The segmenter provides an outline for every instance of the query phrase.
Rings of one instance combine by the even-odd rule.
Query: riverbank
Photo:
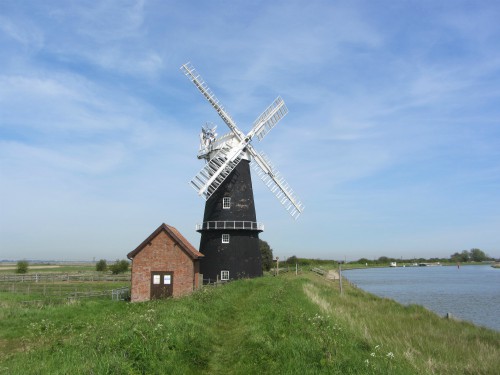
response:
[[[221,373],[244,374],[254,373],[323,374],[455,374],[459,373],[492,374],[500,367],[500,333],[466,323],[443,319],[419,306],[403,306],[387,299],[381,299],[345,283],[341,297],[338,283],[310,272],[305,272],[297,276],[293,273],[232,282],[218,288],[206,288],[185,298],[135,304],[109,301],[82,301],[68,305],[31,308],[5,303],[0,307],[0,374],[68,373],[127,373],[217,374]]]
[[[345,272],[344,276],[363,290],[384,298],[390,298],[402,304],[419,304],[442,316],[449,314],[461,319],[496,330],[500,332],[500,318],[498,314],[500,307],[500,301],[498,297],[498,285],[500,285],[500,273],[487,265],[473,265],[464,267],[427,267],[350,270]]]

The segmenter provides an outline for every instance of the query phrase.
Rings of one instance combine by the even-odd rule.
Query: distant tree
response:
[[[380,263],[389,263],[390,259],[389,258],[385,256],[382,256],[378,258],[377,262]]]
[[[260,239],[259,240],[259,245],[261,254],[262,268],[263,271],[268,271],[272,268],[273,264],[273,256],[272,249],[267,242]]]
[[[358,260],[350,263],[368,264],[366,263],[371,264],[372,262],[372,261],[366,258],[361,258]]]
[[[294,265],[297,263],[298,263],[298,258],[294,255],[290,257],[286,260],[286,262],[287,264]]]
[[[476,248],[474,248],[470,250],[470,259],[475,262],[480,262],[492,259],[481,250]]]
[[[460,262],[465,263],[463,262],[468,262],[470,258],[470,254],[469,251],[465,250],[463,250],[463,251],[459,253],[457,252],[453,254],[450,256],[450,260],[454,262]]]
[[[23,274],[27,273],[29,268],[29,264],[28,261],[24,260],[21,260],[17,262],[17,264],[16,273]]]
[[[129,262],[126,260],[116,260],[116,262],[110,266],[109,267],[109,268],[113,274],[117,274],[126,272],[129,268]]]
[[[107,264],[106,260],[102,259],[96,263],[96,271],[106,271],[108,267]]]

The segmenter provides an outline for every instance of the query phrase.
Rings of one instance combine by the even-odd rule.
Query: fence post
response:
[[[343,295],[342,278],[341,264],[339,262],[339,280],[340,290],[340,294]]]

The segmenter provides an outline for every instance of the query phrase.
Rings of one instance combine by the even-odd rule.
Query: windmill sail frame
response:
[[[225,144],[217,151],[212,153],[207,163],[191,181],[190,185],[208,200],[236,167],[245,156],[245,152],[251,155],[253,160],[251,164],[254,169],[262,180],[294,219],[297,219],[304,209],[303,205],[284,178],[275,170],[267,156],[257,153],[250,143],[255,136],[261,141],[268,133],[288,112],[283,99],[279,97],[255,120],[249,133],[245,135],[238,127],[235,122],[190,62],[180,67],[184,73],[209,102],[229,128],[237,141],[236,145]]]

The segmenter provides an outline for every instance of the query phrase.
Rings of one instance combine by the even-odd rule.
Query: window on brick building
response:
[[[224,281],[228,281],[229,279],[229,272],[228,270],[225,270],[221,271],[221,280]]]
[[[229,197],[224,197],[223,200],[223,209],[230,209],[231,205],[231,198]]]
[[[230,237],[230,235],[228,234],[222,234],[222,243],[229,243]]]

